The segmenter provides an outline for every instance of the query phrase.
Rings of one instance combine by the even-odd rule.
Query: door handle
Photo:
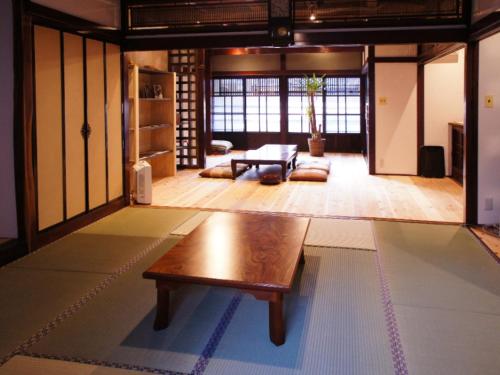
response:
[[[91,126],[87,123],[85,123],[82,125],[81,132],[82,138],[87,139],[90,137],[92,130]]]

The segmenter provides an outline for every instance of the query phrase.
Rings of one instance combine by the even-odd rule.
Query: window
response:
[[[229,77],[225,78],[213,78],[212,83],[212,131],[217,132],[248,132],[252,133],[275,132],[280,132],[280,87],[279,78],[275,77],[258,78],[254,77]],[[318,90],[315,99],[316,122],[323,133],[338,134],[361,134],[361,79],[357,77],[331,77],[323,77],[324,86]],[[288,91],[288,133],[310,133],[309,122],[307,114],[308,98],[305,87],[305,77],[291,77],[287,79]]]
[[[279,78],[246,78],[246,128],[248,132],[280,132],[280,103],[279,82]]]
[[[227,132],[244,132],[244,100],[243,79],[237,78],[225,78],[223,79],[213,79],[213,85],[212,108],[212,128],[214,131]]]
[[[280,132],[280,103],[279,78],[219,78],[213,79],[212,110],[212,131],[217,132]]]
[[[288,78],[288,131],[292,133],[310,133],[309,122],[307,114],[308,103],[308,99],[305,87],[305,78]],[[315,101],[316,121],[318,125],[323,123],[323,95],[321,90],[315,95]]]
[[[326,77],[324,89],[325,99],[325,115],[326,133],[361,133],[361,117],[360,78],[332,77]]]
[[[351,78],[345,77],[323,77],[324,87],[318,91],[315,97],[315,101],[316,121],[318,125],[322,124],[321,128],[322,132],[331,133],[360,133],[361,129],[361,115],[360,78],[355,77]],[[292,133],[310,133],[309,122],[307,114],[308,100],[305,88],[305,78],[288,78],[288,131]]]

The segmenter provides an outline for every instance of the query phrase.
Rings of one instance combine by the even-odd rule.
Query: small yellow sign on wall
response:
[[[379,97],[379,105],[387,105],[388,103],[387,97],[383,96],[381,97]]]
[[[493,108],[494,106],[493,96],[489,95],[485,96],[485,107],[488,108]]]

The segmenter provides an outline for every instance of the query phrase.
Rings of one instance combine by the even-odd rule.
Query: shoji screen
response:
[[[36,127],[36,174],[38,210],[38,226],[40,230],[51,226],[64,220],[63,168],[62,104],[61,81],[61,64],[60,33],[55,30],[36,26],[34,38],[35,76],[36,83],[35,87],[36,105],[35,109]]]
[[[34,145],[38,230],[43,230],[95,209],[123,196],[122,125],[121,96],[121,55],[119,46],[41,26],[34,26],[34,59],[35,123],[36,141]]]
[[[100,206],[106,202],[106,188],[107,184],[106,171],[105,113],[104,72],[104,54],[103,43],[98,41],[88,39],[86,40],[87,108],[87,119],[90,130],[88,138],[88,173],[89,207],[91,209]]]
[[[119,45],[106,44],[106,74],[107,120],[107,127],[108,131],[107,136],[108,178],[108,199],[112,200],[123,195],[122,142],[121,109],[121,104],[122,100],[121,93],[121,57]]]
[[[64,76],[65,98],[65,135],[66,157],[66,190],[67,218],[73,217],[85,211],[86,207],[85,170],[85,143],[81,133],[81,129],[85,120],[84,93],[83,48],[83,42],[81,37],[71,34],[64,33]]]

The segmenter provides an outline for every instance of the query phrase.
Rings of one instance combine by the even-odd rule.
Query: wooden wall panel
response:
[[[84,140],[81,134],[81,129],[84,122],[84,86],[83,75],[84,71],[83,62],[83,41],[82,37],[65,33],[64,36],[64,68],[65,94],[65,134],[66,156],[66,194],[67,218],[73,217],[85,211],[85,151]]]
[[[35,74],[36,122],[36,156],[38,215],[38,229],[42,230],[60,222],[64,220],[63,207],[63,168],[62,145],[62,112],[60,35],[58,31],[43,27],[35,26],[34,33]]]
[[[104,57],[103,43],[95,40],[87,39],[86,42],[87,84],[87,116],[88,122],[91,128],[91,132],[88,142],[88,169],[89,209],[92,209],[106,203],[106,154],[105,131],[105,104],[104,81]]]
[[[109,197],[110,201],[123,195],[123,170],[122,147],[122,130],[121,107],[121,68],[120,47],[112,44],[106,44],[106,51],[107,101],[108,148],[108,175]]]

